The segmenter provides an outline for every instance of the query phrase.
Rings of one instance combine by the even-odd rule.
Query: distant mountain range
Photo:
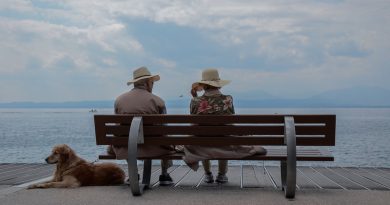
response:
[[[275,107],[390,107],[390,90],[374,87],[354,87],[354,88],[334,90],[325,92],[305,99],[286,99],[275,97],[265,92],[261,92],[261,96],[253,97],[253,96],[249,99],[245,95],[240,98],[234,96],[234,103],[235,107],[248,108]],[[66,102],[12,102],[0,103],[0,108],[90,108],[113,108],[114,102],[113,100],[104,100],[100,101],[88,101]],[[176,108],[184,108],[189,107],[190,98],[180,98],[176,99],[165,100],[167,107]]]

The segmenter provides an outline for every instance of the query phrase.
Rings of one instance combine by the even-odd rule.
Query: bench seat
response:
[[[297,161],[334,161],[334,158],[331,153],[327,150],[319,149],[297,149],[296,155],[297,157]],[[229,157],[225,158],[211,159],[216,160],[222,159],[227,160],[257,160],[272,161],[276,161],[287,160],[287,154],[286,149],[267,148],[267,155],[256,155],[238,159],[230,158]],[[137,158],[141,160],[148,159],[163,159],[182,160],[184,153],[176,153],[174,154],[161,156],[157,157],[143,158]],[[99,159],[104,160],[115,160],[117,156],[106,154],[99,155]]]

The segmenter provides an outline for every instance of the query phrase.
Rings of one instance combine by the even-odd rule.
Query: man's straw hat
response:
[[[202,71],[202,80],[194,83],[192,84],[192,88],[198,90],[202,90],[202,88],[201,84],[204,84],[220,88],[226,85],[232,81],[228,80],[221,80],[217,69],[209,68],[211,69],[206,69]]]
[[[152,78],[153,78],[154,81],[156,81],[160,80],[160,76],[158,75],[152,75],[148,69],[148,68],[143,66],[137,69],[133,72],[133,80],[128,81],[127,84],[128,85],[129,85],[143,79]]]

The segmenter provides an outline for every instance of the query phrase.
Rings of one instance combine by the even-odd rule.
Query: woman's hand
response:
[[[190,90],[192,91],[190,91],[192,96],[195,97],[197,97],[197,89],[196,88],[194,89],[194,88]]]

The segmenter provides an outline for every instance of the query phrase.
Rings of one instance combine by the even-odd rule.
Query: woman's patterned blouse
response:
[[[228,95],[216,94],[218,95],[206,96],[204,95],[199,97],[195,97],[191,100],[190,109],[190,113],[193,114],[232,114],[236,113],[234,111],[233,100],[232,96]]]

